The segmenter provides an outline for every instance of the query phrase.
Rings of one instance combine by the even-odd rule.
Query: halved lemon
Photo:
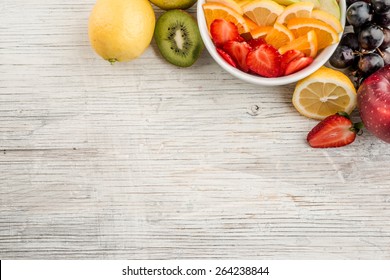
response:
[[[297,37],[307,34],[309,31],[313,30],[316,32],[318,41],[318,50],[322,49],[330,45],[338,42],[339,40],[338,34],[334,28],[328,24],[320,20],[312,18],[291,18],[287,24],[287,28],[291,30],[293,34]]]
[[[311,17],[311,14],[314,7],[314,4],[309,2],[299,2],[294,4],[293,4],[286,7],[282,13],[277,17],[276,22],[280,23],[281,24],[286,24],[290,19],[298,17],[302,18]]]
[[[328,116],[336,113],[340,111],[351,113],[356,106],[356,89],[348,77],[341,72],[323,66],[317,71],[305,78],[299,81],[296,85],[292,100],[294,106],[298,112],[307,117],[321,120]]]
[[[285,45],[294,40],[294,36],[292,32],[285,26],[281,24],[276,22],[273,27],[268,33],[265,38],[265,41],[269,44],[270,44],[276,48],[280,48],[281,46]]]
[[[318,47],[318,43],[317,36],[315,32],[316,31],[311,30],[305,35],[301,36],[282,46],[278,50],[280,54],[283,54],[289,50],[297,50],[301,51],[307,56],[313,57],[313,58],[317,55]]]
[[[276,19],[284,10],[284,6],[280,5],[273,1],[269,0],[256,0],[247,3],[241,7],[245,15],[255,22],[258,26],[271,26],[275,23]]]
[[[249,32],[249,27],[248,27],[246,22],[242,15],[238,13],[234,10],[222,4],[218,3],[206,3],[202,6],[203,8],[205,17],[208,28],[210,28],[211,23],[216,19],[225,19],[226,21],[234,23],[238,28],[240,34]]]

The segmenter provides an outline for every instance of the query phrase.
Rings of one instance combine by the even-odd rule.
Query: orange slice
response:
[[[277,17],[284,11],[284,7],[271,0],[256,0],[247,3],[241,7],[245,15],[255,22],[258,26],[273,26]]]
[[[318,41],[318,50],[322,49],[330,45],[338,42],[339,40],[338,34],[335,29],[328,24],[320,20],[312,18],[291,18],[287,24],[287,28],[291,30],[293,34],[297,37],[301,36],[306,35],[309,31],[314,30],[316,33]]]
[[[252,1],[253,0],[235,0],[235,2],[237,2],[241,7],[248,3]]]
[[[243,16],[250,31],[254,30],[259,27],[258,25],[246,16],[245,15]]]
[[[253,39],[261,38],[265,38],[269,32],[274,29],[273,28],[272,26],[261,26],[255,29],[250,32]]]
[[[307,56],[313,57],[314,58],[317,54],[318,48],[317,44],[318,41],[317,36],[314,30],[311,30],[306,34],[295,39],[283,46],[278,49],[279,53],[283,54],[289,50],[297,50],[301,51]]]
[[[234,10],[222,4],[218,3],[206,3],[202,6],[203,8],[205,17],[208,28],[210,28],[211,23],[216,19],[224,19],[229,22],[231,22],[237,26],[240,34],[249,32],[249,28],[247,25],[245,20],[242,15],[238,13]]]
[[[311,14],[314,7],[314,4],[309,2],[300,2],[293,4],[286,7],[282,13],[277,17],[276,22],[280,23],[281,24],[286,24],[290,19],[298,17],[304,18],[309,17],[311,17]]]
[[[339,33],[343,31],[343,28],[341,24],[339,19],[338,19],[333,15],[325,11],[315,9],[314,11],[313,9],[311,16],[312,18],[320,20],[328,24],[334,28],[337,33]]]
[[[236,11],[237,13],[242,14],[243,14],[241,6],[233,0],[207,0],[206,3],[218,3],[226,6]]]
[[[279,48],[287,44],[293,40],[294,36],[292,32],[283,25],[279,23],[276,22],[270,32],[266,35],[265,40],[267,43],[272,45],[276,48]]]

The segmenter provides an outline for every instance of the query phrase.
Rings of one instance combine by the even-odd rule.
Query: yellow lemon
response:
[[[152,39],[155,25],[155,16],[153,8],[148,0],[98,0],[92,10],[89,20],[88,32],[91,45],[98,55],[112,63],[117,61],[119,62],[131,60],[141,55],[150,44]]]
[[[305,78],[299,81],[296,85],[292,100],[294,106],[301,114],[310,118],[319,119],[321,120],[340,111],[344,111],[350,114],[356,106],[357,99],[355,87],[346,75],[336,70],[323,66],[312,74]]]
[[[256,1],[251,1],[246,4],[242,7],[244,14],[258,25],[261,26],[268,26],[268,25],[272,26],[275,22],[276,18],[284,11],[284,6],[280,5],[273,1],[269,0],[254,0]]]
[[[280,23],[281,24],[287,24],[288,20],[292,18],[299,17],[305,18],[306,17],[311,17],[312,9],[313,11],[314,4],[309,2],[299,2],[294,4],[293,4],[286,7],[282,13],[277,17],[276,22]]]

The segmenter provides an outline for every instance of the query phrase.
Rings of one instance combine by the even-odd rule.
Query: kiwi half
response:
[[[164,58],[169,62],[180,67],[188,67],[195,63],[195,62],[199,57],[202,52],[204,47],[197,23],[193,17],[185,11],[179,10],[170,10],[161,15],[157,21],[155,26],[154,37],[159,50]]]
[[[160,8],[165,10],[178,9],[187,9],[191,7],[197,0],[150,0],[150,2],[151,2]]]

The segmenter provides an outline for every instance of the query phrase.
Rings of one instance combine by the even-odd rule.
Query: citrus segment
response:
[[[299,37],[284,45],[279,48],[279,53],[283,54],[289,50],[298,50],[302,52],[307,56],[313,57],[313,58],[317,55],[318,47],[318,42],[316,33],[312,30],[313,31],[310,31],[305,35]]]
[[[252,1],[253,0],[235,0],[235,2],[239,4],[241,7],[246,4]]]
[[[299,81],[296,85],[292,100],[294,106],[299,113],[310,118],[319,119],[323,119],[340,111],[346,111],[349,115],[356,106],[356,90],[349,78],[344,74],[340,72],[323,66],[318,70],[309,76]]]
[[[224,19],[229,22],[231,22],[237,26],[240,34],[249,32],[249,29],[247,25],[245,20],[242,15],[238,13],[234,10],[226,6],[219,3],[205,3],[204,5],[203,3],[203,8],[205,17],[208,28],[210,28],[211,23],[216,19]]]
[[[246,16],[245,15],[243,16],[250,31],[254,30],[259,27],[258,25]]]
[[[312,18],[320,20],[328,24],[334,28],[337,33],[339,33],[343,31],[342,25],[341,24],[339,20],[333,15],[325,11],[315,9],[314,11],[313,9],[311,16]]]
[[[309,2],[300,2],[293,4],[286,7],[282,13],[277,17],[276,22],[280,23],[281,24],[286,24],[290,19],[298,17],[304,18],[309,17],[311,17],[312,9],[313,11],[314,4]]]
[[[275,48],[279,48],[282,46],[287,44],[293,40],[294,40],[294,36],[291,31],[284,26],[284,25],[277,23],[275,23],[273,27],[265,37],[265,41],[269,44],[273,45]]]
[[[284,7],[271,0],[257,0],[255,1],[251,1],[241,7],[245,15],[247,16],[257,24],[260,26],[272,26],[275,22],[276,18],[284,11]]]
[[[329,13],[333,15],[338,19],[340,19],[341,14],[340,11],[340,7],[337,0],[319,0],[320,5],[319,9],[320,9]]]
[[[287,6],[295,3],[300,2],[300,0],[273,0],[277,3],[281,5]]]
[[[272,26],[259,26],[259,27],[255,29],[250,32],[252,37],[252,38],[256,39],[260,38],[264,38],[273,28]]]
[[[230,8],[240,14],[243,14],[241,6],[238,4],[233,0],[207,0],[206,3],[218,3],[226,6]]]
[[[304,0],[304,2],[308,2],[313,3],[315,9],[319,9],[321,5],[320,4],[319,0]]]
[[[335,29],[328,24],[320,20],[312,18],[291,18],[287,24],[287,28],[291,30],[293,34],[297,37],[307,34],[309,31],[313,30],[316,32],[318,41],[318,50],[322,49],[330,45],[338,42],[339,40],[338,34]]]

